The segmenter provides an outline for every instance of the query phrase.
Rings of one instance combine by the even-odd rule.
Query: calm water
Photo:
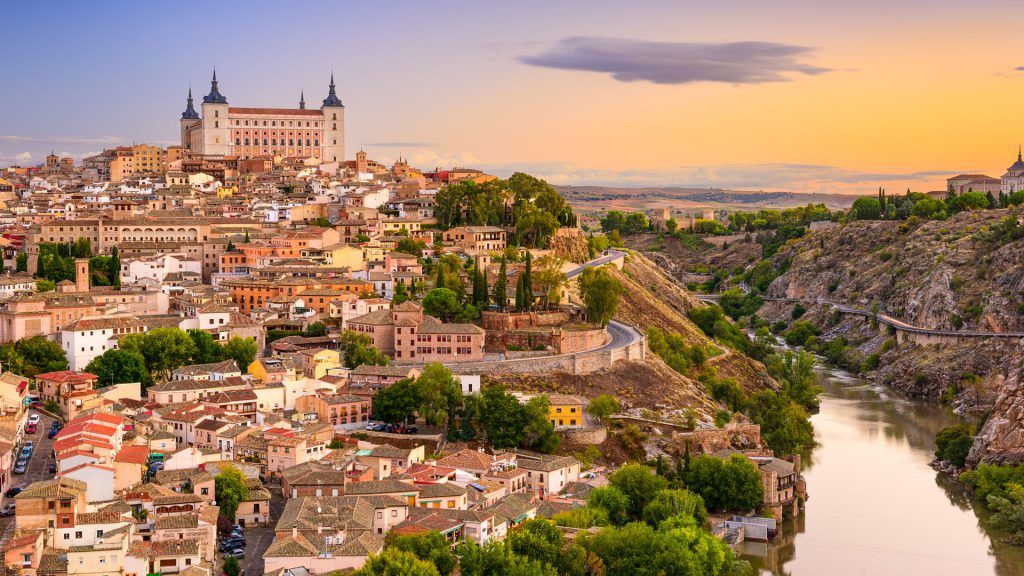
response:
[[[1000,544],[998,534],[987,533],[968,499],[951,480],[928,467],[934,448],[934,433],[958,419],[944,407],[907,400],[888,390],[835,369],[823,369],[820,373],[823,393],[820,413],[812,417],[819,445],[803,463],[810,497],[803,515],[784,524],[784,534],[770,545],[746,543],[743,555],[766,574],[800,576],[894,575],[963,576],[1024,576],[1024,549]]]

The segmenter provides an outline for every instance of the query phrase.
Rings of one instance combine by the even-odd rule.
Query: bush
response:
[[[807,321],[798,320],[792,324],[786,334],[785,339],[786,343],[792,346],[803,346],[811,336],[815,336],[819,335],[819,330],[815,325]]]
[[[803,316],[806,310],[801,304],[796,304],[791,313],[792,320],[796,320]]]
[[[961,468],[965,465],[966,458],[973,442],[973,437],[967,427],[963,425],[954,425],[942,429],[935,435],[936,449],[935,455],[938,459],[949,463]]]

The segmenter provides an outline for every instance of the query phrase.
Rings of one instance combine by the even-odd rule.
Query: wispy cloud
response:
[[[19,144],[31,143],[38,144],[113,144],[122,143],[125,139],[115,136],[84,137],[66,136],[30,136],[8,135],[0,135],[0,143]]]
[[[365,145],[369,147],[405,148],[426,148],[435,146],[437,144],[432,142],[398,141],[387,141],[383,142],[372,142]]]
[[[810,47],[770,42],[749,41],[726,43],[665,42],[603,37],[567,37],[539,54],[518,57],[520,61],[530,65],[551,68],[605,73],[622,82],[647,81],[658,84],[682,84],[698,82],[716,82],[736,84],[754,84],[791,81],[793,75],[820,75],[832,69],[806,63],[805,59],[815,51]]]

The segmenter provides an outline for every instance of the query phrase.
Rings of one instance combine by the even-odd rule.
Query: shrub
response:
[[[810,322],[799,320],[792,324],[786,334],[785,339],[786,343],[792,346],[803,346],[811,336],[817,336],[819,332],[818,328]]]

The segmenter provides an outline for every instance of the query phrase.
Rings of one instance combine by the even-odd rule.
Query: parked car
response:
[[[39,414],[35,413],[34,413],[29,416],[28,421],[31,424],[37,424],[40,422],[40,418]]]
[[[27,469],[28,461],[26,458],[20,458],[17,462],[13,470],[14,474],[25,474]]]
[[[164,469],[164,463],[160,461],[155,461],[150,464],[149,468],[151,472],[155,474],[155,473]]]
[[[26,441],[23,446],[31,451],[34,451],[34,442],[32,441]]]
[[[225,547],[229,546],[233,548],[240,547],[244,547],[246,541],[244,536],[231,535],[226,537],[221,540],[221,546]]]
[[[224,553],[225,557],[233,557],[239,559],[244,559],[244,549],[237,549],[231,550]]]
[[[15,515],[15,505],[13,502],[5,505],[0,509],[0,517],[7,517]]]
[[[31,446],[26,445],[22,449],[18,457],[27,461],[31,456],[33,451]]]
[[[29,422],[25,427],[25,433],[28,434],[35,434],[37,430],[37,425],[34,423]]]
[[[53,420],[51,426],[52,429],[59,430],[63,428],[63,424],[58,420]]]
[[[418,432],[418,428],[415,426],[408,426],[403,429],[402,433],[405,434],[415,434]]]
[[[59,429],[52,428],[48,431],[47,436],[48,439],[53,439],[59,433]]]
[[[57,468],[56,461],[51,461],[48,468],[48,472],[51,474],[56,474],[57,470]]]
[[[6,491],[4,494],[7,498],[12,498],[26,489],[22,486],[14,486]]]

